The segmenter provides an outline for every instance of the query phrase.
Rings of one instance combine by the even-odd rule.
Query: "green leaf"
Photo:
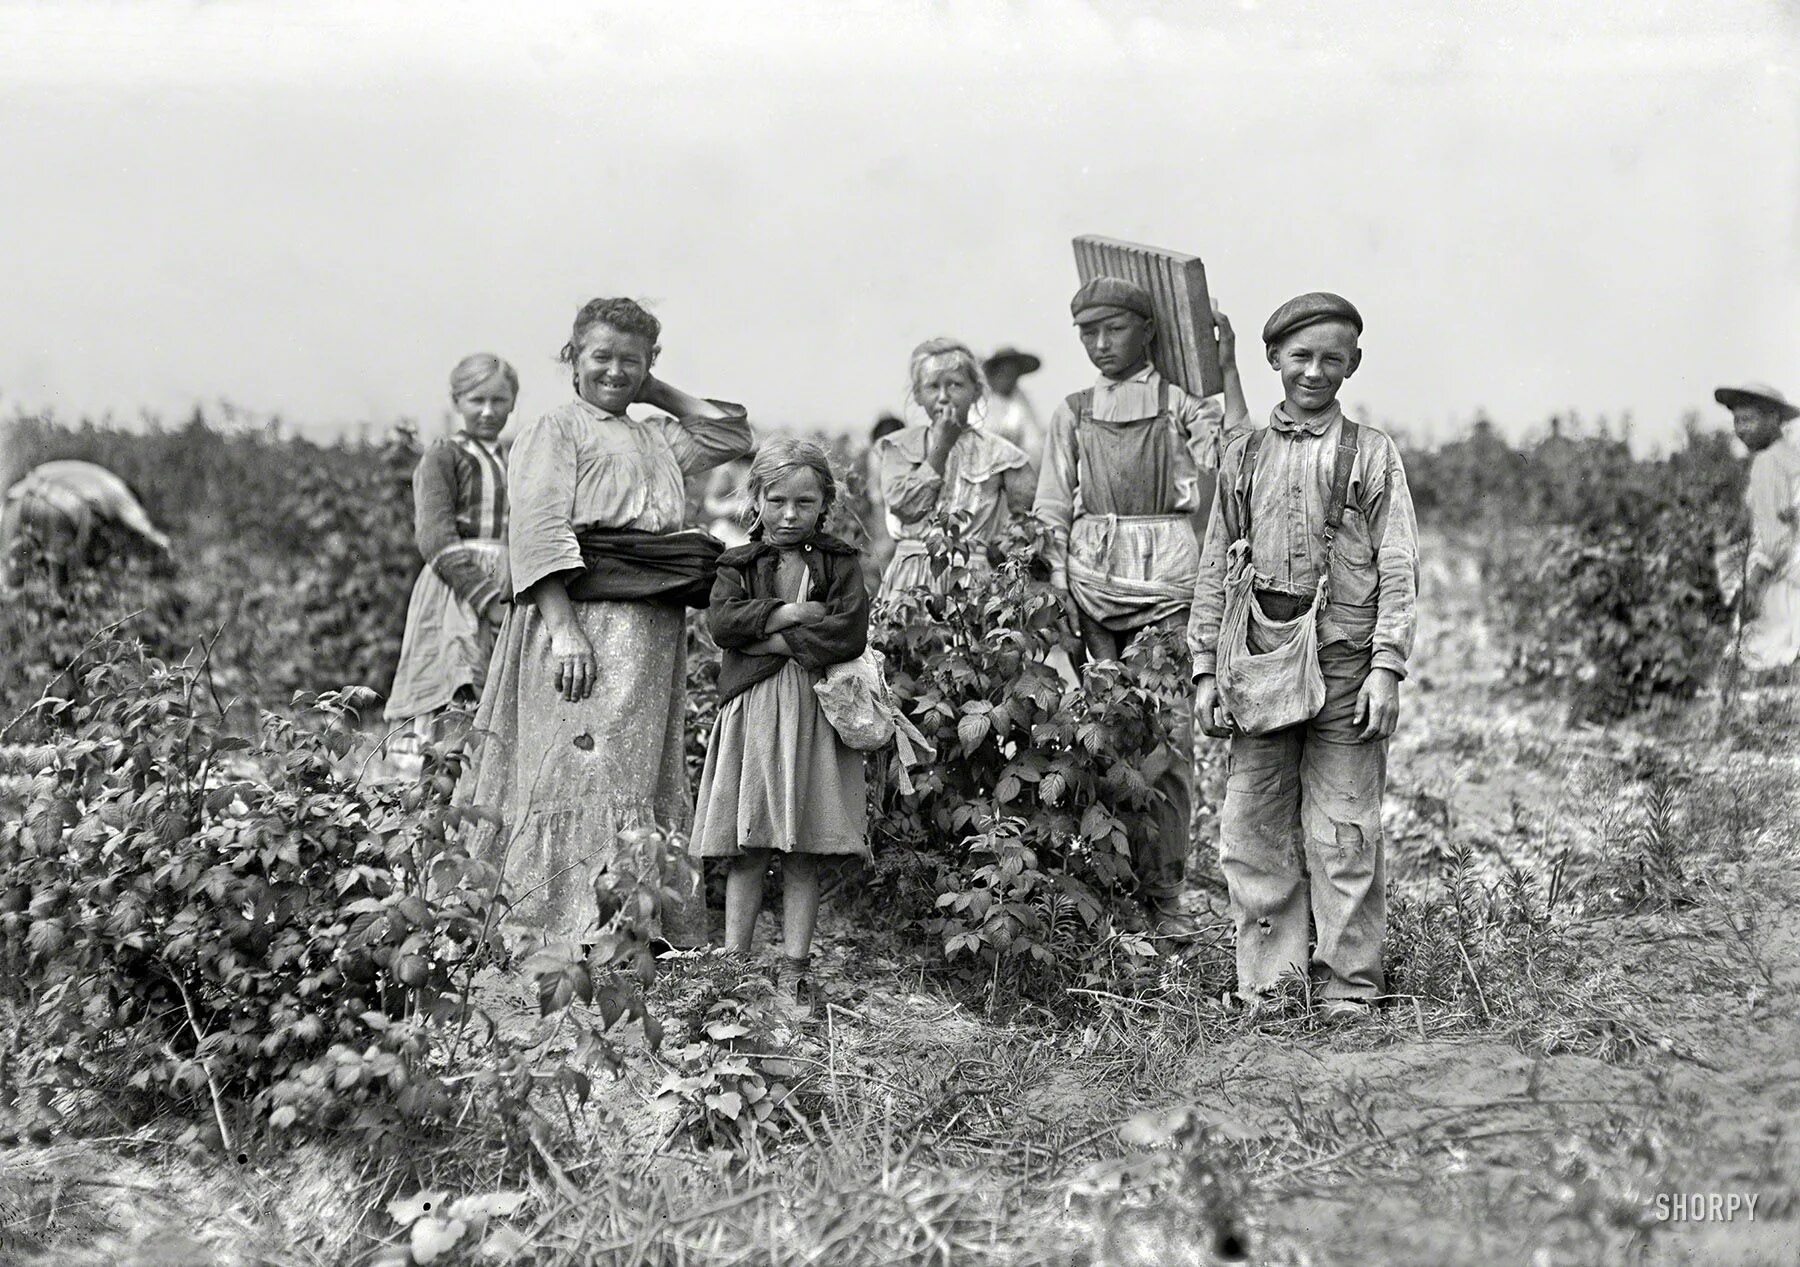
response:
[[[743,1110],[743,1098],[735,1091],[722,1092],[705,1096],[706,1107],[735,1122]]]

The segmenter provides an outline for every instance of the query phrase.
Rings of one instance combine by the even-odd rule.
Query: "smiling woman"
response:
[[[747,452],[752,436],[743,407],[695,397],[652,376],[661,323],[631,299],[597,299],[582,307],[563,353],[577,397],[524,428],[510,455],[509,489],[513,518],[508,551],[517,603],[506,615],[475,726],[483,741],[458,800],[498,811],[503,823],[480,827],[477,846],[501,871],[513,904],[509,918],[518,927],[556,938],[578,939],[595,919],[593,880],[614,858],[620,833],[637,827],[686,830],[692,806],[683,753],[685,647],[683,610],[678,602],[587,600],[573,583],[588,574],[579,534],[603,529],[657,539],[682,529],[685,479]],[[697,941],[703,911],[665,911],[662,934],[677,945]],[[626,410],[637,403],[672,413],[635,419]]]

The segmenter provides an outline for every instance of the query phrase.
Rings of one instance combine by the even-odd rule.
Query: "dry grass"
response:
[[[1396,755],[1390,812],[1392,1005],[1357,1023],[1324,1022],[1296,977],[1285,1013],[1250,1022],[1218,1005],[1230,975],[1229,938],[1216,913],[1199,948],[1129,989],[1073,991],[1049,1010],[966,994],[880,912],[842,897],[820,932],[827,1005],[810,1018],[775,1007],[763,1038],[793,1063],[805,1124],[743,1152],[696,1147],[652,1095],[663,1072],[648,1053],[565,1124],[551,1156],[508,1159],[465,1147],[378,1161],[325,1142],[236,1164],[168,1143],[176,1127],[13,1150],[0,1165],[0,1260],[24,1263],[397,1263],[404,1230],[383,1211],[389,1198],[427,1185],[460,1196],[514,1186],[530,1197],[507,1223],[517,1264],[1010,1263],[1597,1263],[1643,1247],[1668,1262],[1699,1233],[1644,1222],[1647,1195],[1663,1189],[1761,1191],[1773,1222],[1707,1242],[1695,1262],[1753,1262],[1768,1229],[1793,1235],[1794,1173],[1800,1173],[1800,1105],[1786,1091],[1799,1038],[1793,757],[1778,733],[1792,721],[1795,692],[1713,701],[1634,730],[1568,729],[1543,704],[1520,705],[1496,689],[1481,624],[1438,593],[1440,618]],[[733,985],[716,963],[681,963],[658,988],[657,1006],[681,1023]]]

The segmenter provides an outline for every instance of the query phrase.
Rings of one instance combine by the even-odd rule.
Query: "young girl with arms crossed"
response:
[[[709,742],[691,840],[697,856],[731,859],[726,898],[726,946],[733,953],[749,951],[772,852],[783,857],[783,950],[796,1001],[810,1002],[807,968],[819,901],[818,861],[824,855],[867,855],[863,755],[842,743],[824,715],[813,688],[829,666],[858,658],[866,647],[869,603],[857,550],[820,530],[837,494],[826,453],[813,442],[777,438],[762,446],[750,469],[746,491],[755,514],[750,543],[722,554],[707,616],[712,637],[723,651],[719,679],[720,715]]]

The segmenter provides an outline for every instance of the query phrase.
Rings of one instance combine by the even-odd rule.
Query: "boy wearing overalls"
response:
[[[1414,642],[1418,555],[1414,512],[1398,450],[1385,434],[1342,417],[1338,389],[1360,364],[1361,317],[1347,299],[1314,292],[1289,301],[1273,314],[1262,332],[1270,364],[1281,376],[1285,397],[1266,428],[1232,440],[1224,456],[1189,627],[1200,724],[1207,734],[1231,738],[1221,829],[1221,860],[1236,929],[1238,998],[1255,1006],[1273,990],[1284,971],[1312,967],[1331,1015],[1359,1015],[1384,988],[1381,954],[1386,922],[1381,815],[1388,741],[1398,719],[1398,690]],[[1258,735],[1237,732],[1220,699],[1217,670],[1229,555],[1235,542],[1245,542],[1251,599],[1274,621],[1294,620],[1310,608],[1324,570],[1327,588],[1317,612],[1318,662],[1325,684],[1324,706],[1310,720]],[[1274,651],[1251,638],[1249,653]]]
[[[1099,277],[1081,287],[1070,307],[1088,356],[1101,375],[1093,387],[1070,396],[1056,408],[1050,423],[1033,510],[1052,530],[1051,577],[1078,632],[1086,658],[1117,660],[1135,635],[1147,628],[1185,626],[1200,561],[1193,520],[1202,503],[1201,470],[1216,470],[1226,412],[1220,397],[1196,398],[1162,377],[1149,360],[1156,329],[1151,294],[1125,278]],[[1190,843],[1193,770],[1192,700],[1184,696],[1176,706],[1166,768],[1152,781],[1159,795],[1152,835],[1134,847],[1133,866],[1153,932],[1171,938],[1193,931],[1179,907]],[[1227,375],[1236,376],[1229,349],[1229,324],[1215,311]]]

